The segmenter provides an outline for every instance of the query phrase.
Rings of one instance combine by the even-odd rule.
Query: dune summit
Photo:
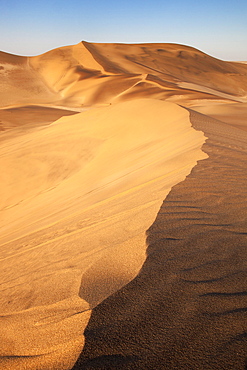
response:
[[[35,57],[22,57],[0,52],[0,59],[0,183],[1,194],[0,273],[1,277],[0,322],[2,337],[0,348],[0,369],[203,369],[245,369],[246,361],[246,223],[247,195],[246,191],[247,113],[247,64],[221,61],[190,47],[173,44],[101,44],[82,42],[77,45],[59,48]]]

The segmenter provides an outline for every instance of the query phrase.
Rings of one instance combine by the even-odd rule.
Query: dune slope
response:
[[[0,346],[0,369],[34,369],[38,370],[77,369],[218,369],[244,370],[246,365],[246,222],[247,64],[221,61],[191,47],[172,44],[98,44],[84,42],[56,49],[35,57],[22,57],[0,52],[0,191],[0,325],[2,338]]]
[[[83,346],[83,338],[80,334],[87,322],[91,309],[135,277],[145,259],[146,243],[145,231],[153,222],[162,202],[172,185],[184,179],[198,159],[206,158],[200,148],[204,140],[203,134],[192,129],[187,111],[171,103],[145,99],[122,103],[113,106],[88,111],[72,117],[65,117],[48,126],[42,127],[4,141],[0,152],[2,173],[1,186],[2,195],[1,216],[3,221],[1,227],[1,324],[6,340],[1,352],[2,357],[0,361],[2,368],[39,368],[39,362],[53,369],[66,369],[75,358],[79,346]],[[50,336],[57,331],[57,336],[51,343]],[[70,357],[67,352],[67,345],[72,353]],[[35,344],[30,345],[30,337]],[[37,361],[33,356],[39,356]]]

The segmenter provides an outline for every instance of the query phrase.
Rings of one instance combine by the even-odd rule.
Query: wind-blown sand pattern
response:
[[[57,49],[36,57],[27,58],[0,53],[1,95],[0,123],[2,132],[0,138],[1,193],[0,276],[0,324],[2,336],[0,348],[0,368],[8,369],[246,369],[246,242],[246,211],[247,207],[246,168],[247,137],[246,126],[247,88],[247,64],[217,60],[193,48],[171,44],[92,44],[83,42],[77,45]]]

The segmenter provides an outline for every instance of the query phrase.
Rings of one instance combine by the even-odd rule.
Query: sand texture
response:
[[[190,47],[172,44],[96,44],[82,42],[76,45],[56,49],[39,56],[22,57],[0,52],[0,221],[0,326],[1,330],[0,353],[0,369],[66,370],[71,369],[199,369],[203,370],[222,369],[245,370],[247,363],[247,322],[246,318],[247,244],[247,64],[220,61]]]

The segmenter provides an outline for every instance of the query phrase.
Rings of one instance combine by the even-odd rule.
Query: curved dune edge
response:
[[[121,370],[172,369],[198,369],[202,370],[223,369],[242,370],[246,368],[246,346],[247,342],[246,329],[246,292],[247,271],[246,266],[247,256],[246,243],[247,239],[246,226],[247,197],[246,188],[247,174],[246,169],[247,133],[239,129],[191,110],[190,117],[194,129],[203,131],[208,138],[202,148],[209,156],[206,160],[199,161],[185,180],[175,185],[169,193],[162,205],[154,222],[147,232],[147,257],[137,277],[94,309],[85,333],[85,346],[73,369],[116,369]]]
[[[1,368],[24,369],[67,369],[73,365],[84,343],[83,335],[79,335],[87,325],[91,309],[135,277],[146,258],[146,231],[153,222],[165,197],[173,186],[184,179],[199,160],[207,156],[200,150],[205,138],[203,134],[191,128],[188,111],[174,104],[150,99],[125,102],[103,108],[84,112],[74,116],[62,118],[53,124],[13,138],[0,148],[0,157],[5,156],[5,160],[1,165],[6,167],[2,193],[5,200],[1,211],[4,221],[2,225],[0,266],[2,286],[0,327],[6,338],[0,349],[1,357]],[[22,173],[13,165],[17,160],[22,162]],[[18,179],[18,189],[11,188],[14,179]],[[12,199],[7,198],[10,192],[14,194]],[[73,157],[70,151],[73,146]]]

